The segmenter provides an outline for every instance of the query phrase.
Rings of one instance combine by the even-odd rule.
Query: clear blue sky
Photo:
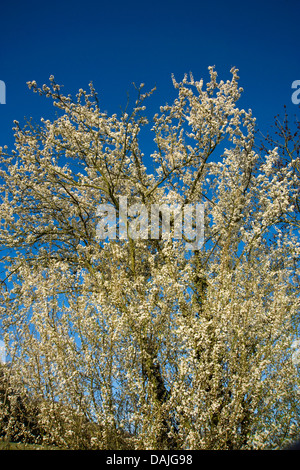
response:
[[[300,80],[300,4],[299,0],[206,1],[198,0],[154,0],[147,2],[132,0],[98,1],[54,0],[47,2],[33,0],[28,2],[18,0],[14,2],[1,2],[0,9],[1,22],[0,33],[0,79],[6,83],[6,105],[0,105],[0,146],[12,143],[12,122],[14,118],[21,122],[25,116],[37,119],[41,117],[50,118],[53,112],[48,101],[27,89],[26,81],[35,79],[41,86],[53,74],[57,82],[64,85],[64,92],[75,94],[79,88],[88,89],[88,84],[91,80],[99,94],[102,107],[110,113],[118,112],[119,106],[125,104],[127,91],[134,92],[130,84],[144,82],[149,89],[157,84],[157,91],[152,100],[153,106],[171,101],[173,94],[171,73],[179,80],[191,70],[195,79],[208,78],[207,66],[215,65],[221,79],[230,78],[230,68],[235,65],[240,71],[240,85],[245,89],[240,106],[252,109],[261,128],[267,129],[275,114],[283,112],[283,104],[287,105],[289,113],[299,115],[299,107],[291,103],[291,85],[294,80]]]

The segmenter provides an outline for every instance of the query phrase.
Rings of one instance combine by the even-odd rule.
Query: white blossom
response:
[[[0,316],[14,372],[30,395],[40,406],[39,419],[47,440],[65,448],[206,449],[244,449],[277,448],[296,436],[292,423],[299,423],[297,412],[299,376],[292,357],[299,303],[297,288],[291,278],[297,274],[300,244],[291,222],[295,207],[290,203],[295,190],[291,166],[277,169],[278,149],[274,149],[261,159],[255,149],[255,118],[237,104],[242,91],[238,84],[238,71],[233,67],[231,80],[219,81],[212,66],[208,84],[187,76],[180,82],[172,78],[177,95],[173,103],[162,106],[151,122],[155,148],[150,156],[156,171],[150,175],[140,145],[140,130],[146,123],[144,100],[153,93],[139,94],[135,107],[120,115],[101,112],[92,83],[89,94],[80,88],[76,100],[62,94],[52,75],[49,84],[38,88],[35,81],[28,82],[29,88],[52,99],[60,114],[54,121],[43,119],[38,127],[15,125],[15,154],[10,156],[1,149],[1,242],[5,258]],[[145,205],[203,202],[205,206],[204,246],[200,251],[185,252],[184,240],[162,239],[137,239],[100,241],[96,239],[97,207],[103,203],[111,203],[118,212],[118,196],[126,196],[131,204],[142,201]]]

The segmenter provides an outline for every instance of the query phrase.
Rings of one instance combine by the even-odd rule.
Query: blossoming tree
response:
[[[110,116],[101,111],[97,95],[91,84],[89,93],[80,89],[76,99],[63,95],[53,77],[40,89],[34,81],[28,84],[34,91],[51,98],[60,115],[53,121],[43,119],[39,125],[15,123],[15,151],[1,150],[1,179],[0,232],[3,260],[1,322],[13,370],[40,408],[39,419],[48,440],[62,447],[112,449],[238,449],[281,448],[296,438],[299,421],[298,369],[292,358],[292,343],[297,337],[298,293],[293,278],[297,274],[300,244],[290,221],[296,213],[292,203],[296,178],[291,162],[284,166],[277,166],[278,154],[275,147],[262,156],[255,151],[255,118],[237,105],[241,90],[236,69],[231,69],[231,80],[219,81],[215,69],[209,68],[210,78],[206,85],[187,76],[180,82],[173,80],[177,96],[172,104],[162,106],[150,123],[145,116],[145,101],[153,92],[143,93],[143,84],[137,90],[137,100],[132,110]],[[135,237],[128,231],[128,239],[100,240],[97,236],[97,210],[100,204],[111,204],[118,215],[120,196],[127,196],[128,204],[141,203],[147,208],[154,204],[184,205],[200,202],[205,203],[203,247],[187,251],[185,238],[174,238],[174,218],[168,237]],[[142,153],[140,131],[150,125],[155,149],[146,156]],[[153,165],[156,171],[152,175],[146,166]]]

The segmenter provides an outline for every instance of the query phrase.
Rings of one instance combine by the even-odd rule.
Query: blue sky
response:
[[[156,85],[157,91],[151,100],[150,114],[156,106],[172,100],[174,95],[171,79],[172,72],[178,80],[191,71],[196,79],[208,78],[207,66],[214,65],[221,79],[230,78],[230,67],[235,66],[239,69],[240,84],[245,90],[239,105],[252,109],[260,127],[264,130],[269,128],[275,114],[283,112],[283,105],[287,105],[289,114],[299,114],[299,107],[291,102],[293,80],[300,80],[299,20],[300,6],[299,0],[254,0],[250,2],[240,1],[153,0],[149,2],[125,1],[98,1],[54,0],[50,2],[18,0],[14,2],[2,2],[0,9],[1,22],[0,39],[0,79],[6,83],[6,105],[0,105],[0,146],[13,144],[12,129],[14,118],[22,123],[24,116],[39,120],[41,116],[50,119],[54,112],[49,100],[42,98],[28,90],[26,82],[35,79],[41,86],[53,74],[57,82],[64,85],[64,93],[75,94],[79,88],[88,89],[88,84],[91,80],[99,94],[102,108],[110,113],[119,112],[119,105],[125,106],[128,91],[133,94],[132,82],[138,83],[144,82],[149,89]]]

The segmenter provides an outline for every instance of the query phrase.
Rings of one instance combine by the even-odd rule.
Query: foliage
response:
[[[43,432],[39,426],[38,413],[38,408],[36,403],[28,395],[27,391],[22,386],[16,378],[9,367],[2,365],[0,371],[0,441],[1,439],[6,447],[10,441],[17,442],[22,442],[28,444],[34,444],[41,441]]]

